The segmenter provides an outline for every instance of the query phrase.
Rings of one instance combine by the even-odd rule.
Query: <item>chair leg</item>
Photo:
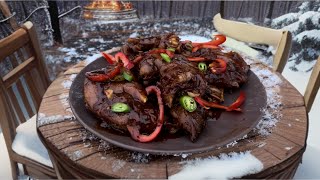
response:
[[[18,175],[19,171],[18,170],[18,166],[17,162],[13,161],[10,159],[11,168],[12,176],[13,180],[14,180],[18,179]]]
[[[28,176],[29,174],[26,168],[26,166],[27,165],[23,164],[22,163],[23,169],[24,174]]]

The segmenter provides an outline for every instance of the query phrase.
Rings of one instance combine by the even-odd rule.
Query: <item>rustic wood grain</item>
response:
[[[262,162],[264,166],[263,171],[254,176],[247,176],[252,178],[257,177],[262,178],[269,177],[292,178],[305,148],[306,144],[308,121],[307,115],[302,95],[287,81],[278,73],[277,74],[282,80],[280,87],[280,92],[282,104],[281,117],[273,130],[272,134],[268,136],[262,136],[254,132],[249,133],[247,138],[239,141],[236,145],[229,147],[222,147],[212,151],[194,154],[190,155],[186,158],[170,156],[152,156],[148,163],[137,163],[130,160],[130,152],[116,147],[110,146],[109,150],[104,150],[99,148],[100,142],[96,140],[89,141],[81,138],[81,132],[86,130],[75,120],[70,120],[49,124],[41,125],[38,129],[41,136],[46,143],[49,150],[55,154],[56,159],[60,164],[61,168],[59,170],[67,169],[67,172],[62,172],[70,177],[99,178],[166,178],[177,173],[182,169],[184,165],[183,161],[192,160],[196,158],[205,158],[211,156],[216,156],[222,153],[250,151],[257,158]],[[71,73],[66,73],[53,82],[46,93],[42,102],[39,112],[49,116],[60,115],[64,116],[72,114],[71,112],[66,110],[67,106],[62,104],[67,98],[68,90],[61,85],[63,81],[69,80]],[[80,70],[85,66],[81,64],[73,67],[67,72],[75,72]],[[262,66],[260,63],[256,65]]]

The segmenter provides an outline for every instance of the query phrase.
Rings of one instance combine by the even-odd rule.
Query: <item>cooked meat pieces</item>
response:
[[[155,129],[157,121],[158,115],[158,109],[155,103],[147,102],[147,98],[145,90],[137,83],[109,83],[105,84],[93,82],[85,78],[84,95],[86,104],[89,110],[93,112],[96,116],[105,121],[114,129],[119,130],[123,132],[127,132],[127,124],[134,124],[139,126],[141,132],[150,133]],[[126,103],[132,110],[128,113],[116,113],[111,110],[111,105],[118,102]]]
[[[193,112],[189,112],[185,110],[182,106],[178,105],[176,105],[172,108],[171,109],[171,114],[174,119],[175,123],[179,124],[182,129],[189,134],[190,140],[193,142],[197,139],[199,135],[202,131],[206,124],[206,121],[204,116],[204,112],[201,111],[203,110],[202,108],[198,108],[197,110]]]
[[[144,85],[149,85],[156,84],[152,82],[157,82],[157,81],[159,78],[159,72],[160,68],[166,64],[159,55],[146,55],[140,62],[138,68],[139,66],[138,72],[139,70],[139,77],[143,82]]]
[[[159,86],[162,92],[164,100],[164,104],[168,106],[168,107],[172,107],[172,104],[176,94],[180,94],[190,92],[201,95],[203,95],[205,92],[207,84],[204,79],[203,74],[194,66],[189,62],[185,61],[181,61],[175,60],[174,62],[168,63],[162,67],[161,66],[160,73],[160,77]]]
[[[131,58],[135,57],[137,55],[141,52],[144,51],[148,51],[152,49],[157,48],[165,49],[170,47],[175,48],[179,45],[179,37],[173,33],[168,33],[168,34],[161,36],[156,36],[145,38],[140,38],[142,39],[136,38],[130,38],[128,39],[126,44],[122,47],[122,52]]]
[[[190,136],[191,141],[195,141],[205,126],[206,120],[216,118],[215,111],[203,109],[199,104],[195,111],[189,112],[182,107],[179,102],[180,97],[185,95],[194,96],[199,96],[207,101],[219,103],[224,102],[224,89],[238,88],[247,81],[248,75],[249,67],[239,54],[232,52],[226,53],[220,49],[206,48],[209,46],[203,46],[193,53],[193,49],[192,42],[180,42],[178,36],[173,33],[162,35],[139,39],[130,37],[122,48],[122,52],[134,63],[134,67],[130,71],[134,78],[131,82],[120,82],[113,80],[107,81],[103,83],[95,83],[85,79],[85,100],[88,107],[96,116],[105,121],[115,129],[127,132],[127,125],[134,125],[140,127],[139,131],[143,134],[149,134],[153,132],[156,127],[159,110],[157,101],[154,95],[150,95],[148,101],[144,87],[152,85],[158,86],[161,91],[162,100],[166,110],[165,113],[164,132],[168,132],[172,133],[184,131]],[[219,62],[215,59],[221,59],[227,63],[226,71],[220,74],[216,74],[210,70],[209,64]],[[125,103],[131,107],[131,111],[127,113],[116,113],[111,111],[111,105],[117,102]],[[159,52],[170,54],[171,62],[164,61]],[[206,71],[198,67],[200,62],[205,63],[208,69]],[[170,50],[167,48],[174,48],[174,53],[164,52],[163,49]],[[162,51],[154,51],[149,54],[149,50],[160,49]],[[120,72],[127,71],[124,67]],[[115,66],[110,66],[112,70]],[[109,71],[105,69],[104,73]]]
[[[206,81],[210,84],[214,85],[219,88],[239,88],[240,85],[246,83],[248,78],[247,74],[249,70],[249,67],[243,59],[238,53],[234,52],[230,52],[223,55],[217,55],[217,59],[218,58],[222,59],[227,62],[227,71],[221,74],[215,74],[210,71],[207,71],[205,77]]]

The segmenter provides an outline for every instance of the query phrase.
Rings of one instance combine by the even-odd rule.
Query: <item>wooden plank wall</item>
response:
[[[241,18],[251,17],[254,21],[260,24],[264,24],[265,18],[274,18],[290,12],[302,2],[300,1],[226,1],[222,3],[222,1],[165,1],[149,0],[147,1],[132,1],[134,8],[137,9],[138,13],[141,18],[155,19],[168,18],[194,18],[213,17],[217,13],[221,12],[224,13],[225,17],[229,19],[232,18],[236,19]],[[70,9],[78,5],[84,6],[91,1],[66,1],[58,0],[59,13],[65,12]],[[80,13],[79,11],[75,12],[68,16],[79,17]]]
[[[240,17],[240,21],[246,21],[246,19],[241,19],[244,18],[252,18],[253,22],[260,25],[267,26],[269,25],[267,20],[265,22],[266,18],[272,19],[280,16],[287,13],[291,12],[303,2],[295,1],[225,1],[224,4],[224,18],[229,19],[239,19]]]

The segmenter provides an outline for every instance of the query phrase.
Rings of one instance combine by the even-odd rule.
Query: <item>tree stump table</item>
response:
[[[286,80],[282,76],[259,62],[251,62],[251,69],[263,69],[272,73],[281,79],[281,83],[278,86],[277,92],[279,96],[280,106],[276,107],[269,106],[270,112],[276,113],[276,121],[270,132],[264,135],[256,131],[252,131],[245,137],[235,143],[206,152],[194,154],[190,154],[186,157],[182,155],[172,156],[166,156],[146,155],[142,153],[133,152],[113,146],[99,139],[86,130],[74,117],[68,103],[69,88],[74,77],[87,65],[86,62],[81,62],[68,70],[51,84],[44,96],[39,111],[37,121],[37,128],[40,138],[46,146],[60,177],[69,179],[74,178],[123,178],[134,179],[138,178],[159,179],[165,179],[180,172],[184,167],[186,162],[195,159],[217,156],[222,153],[239,152],[248,151],[262,163],[263,169],[257,173],[242,176],[242,178],[279,178],[283,179],[292,178],[301,160],[306,147],[306,141],[308,129],[308,118],[302,95]],[[258,78],[267,79],[267,76],[263,77]]]

